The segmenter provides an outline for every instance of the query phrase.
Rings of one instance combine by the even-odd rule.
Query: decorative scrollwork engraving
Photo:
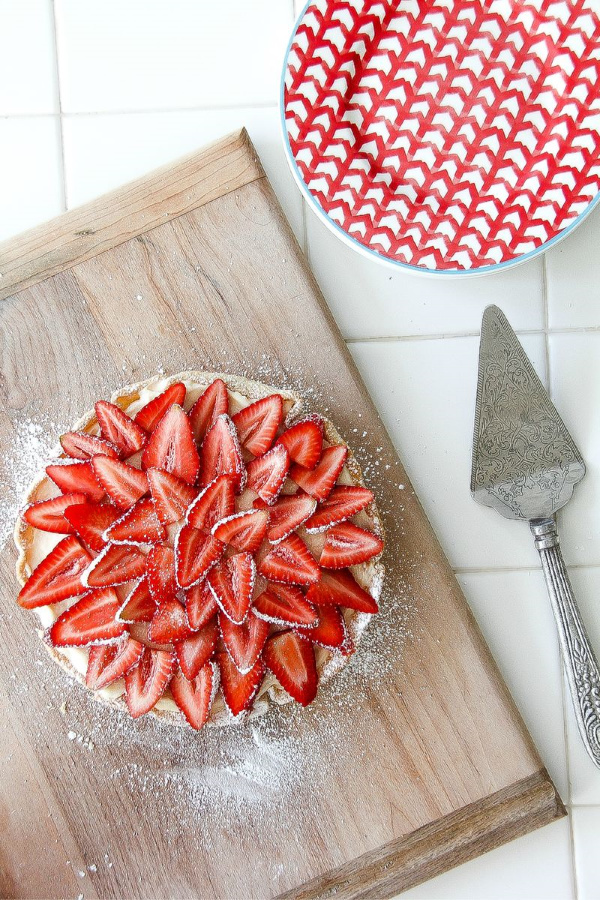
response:
[[[471,488],[478,501],[494,507],[507,517],[528,519],[551,515],[570,498],[574,485],[584,476],[585,468],[580,454],[504,315],[494,306],[486,310],[482,326]]]

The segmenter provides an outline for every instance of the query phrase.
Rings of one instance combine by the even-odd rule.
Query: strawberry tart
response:
[[[381,524],[372,493],[364,484],[358,463],[330,421],[306,411],[299,395],[236,376],[192,371],[167,378],[159,376],[118,391],[109,402],[101,400],[62,439],[57,455],[32,486],[15,529],[20,607],[37,611],[41,625],[40,635],[55,660],[103,701],[127,710],[134,718],[149,712],[173,724],[234,723],[265,712],[271,704],[312,703],[319,687],[349,660],[369,619],[377,612],[383,576]]]

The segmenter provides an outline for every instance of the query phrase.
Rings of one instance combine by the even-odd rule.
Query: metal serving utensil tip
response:
[[[557,625],[565,669],[581,737],[591,758],[600,768],[600,670],[580,615],[560,549],[555,513],[571,499],[575,485],[585,476],[585,465],[576,445],[543,386],[505,316],[497,306],[490,306],[485,310],[482,322],[472,460],[471,491],[474,499],[509,518],[528,521],[539,553]]]

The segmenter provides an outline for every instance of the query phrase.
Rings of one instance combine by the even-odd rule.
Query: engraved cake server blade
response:
[[[585,476],[585,465],[578,449],[546,392],[505,316],[497,306],[490,306],[484,312],[481,331],[477,396],[474,429],[471,492],[476,501],[492,508],[508,518],[528,521],[539,553],[557,625],[565,669],[581,737],[592,760],[600,767],[600,670],[580,615],[560,549],[555,514],[571,497],[575,485]]]

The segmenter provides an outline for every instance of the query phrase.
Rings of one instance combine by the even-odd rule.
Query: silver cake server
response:
[[[571,497],[575,485],[585,476],[585,466],[581,455],[502,311],[491,305],[484,312],[481,331],[478,382],[474,430],[471,491],[475,501],[492,508],[508,518],[528,521],[539,553],[557,625],[564,663],[581,737],[591,758],[600,768],[600,670],[580,615],[560,549],[555,514]]]

